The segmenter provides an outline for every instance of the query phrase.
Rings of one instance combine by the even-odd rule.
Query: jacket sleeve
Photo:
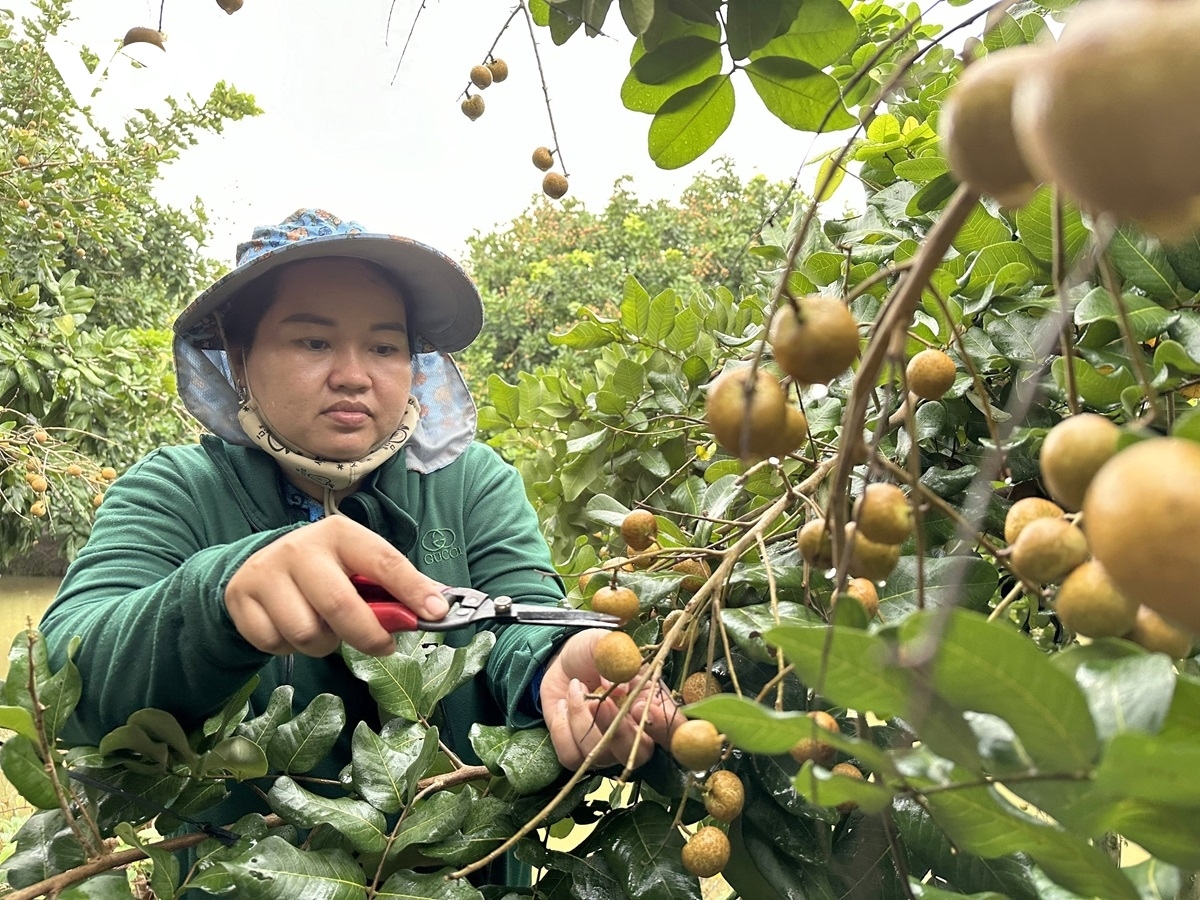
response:
[[[111,485],[98,514],[90,538],[70,568],[40,626],[54,666],[62,666],[72,636],[82,638],[75,662],[81,670],[83,693],[66,737],[93,743],[139,708],[155,707],[170,711],[189,728],[213,712],[270,658],[241,638],[228,615],[223,600],[226,584],[246,558],[294,526],[249,535],[247,527],[225,535],[194,501],[203,491],[193,471],[186,476],[175,459],[161,451],[150,455]]]
[[[468,476],[465,508],[468,563],[473,587],[495,596],[507,595],[520,602],[557,604],[565,595],[562,583],[555,570],[547,544],[541,533],[535,511],[526,496],[520,473],[483,444],[472,446],[472,468]],[[491,692],[512,727],[527,727],[542,721],[532,716],[525,699],[532,679],[574,629],[512,625],[494,628],[498,637],[485,671]]]

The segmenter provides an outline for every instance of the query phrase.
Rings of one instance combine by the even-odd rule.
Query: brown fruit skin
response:
[[[938,125],[943,151],[955,177],[975,190],[993,196],[1004,206],[1022,206],[1032,197],[1039,180],[1030,171],[1019,149],[1013,128],[1012,101],[1015,84],[1045,57],[1046,49],[1040,46],[1020,46],[989,54],[966,68],[956,84],[951,89],[941,110]]]
[[[552,199],[559,199],[567,193],[569,186],[568,182],[565,176],[560,173],[554,172],[547,172],[543,179],[542,188],[543,192]]]
[[[800,739],[788,752],[796,762],[801,765],[810,760],[815,764],[827,768],[832,764],[837,754],[837,748],[815,737]],[[820,728],[830,732],[836,732],[840,730],[836,719],[828,713],[823,711],[812,711],[807,714],[816,724]]]
[[[859,781],[866,781],[865,776],[856,766],[850,763],[843,762],[836,765],[831,769],[831,773],[845,777],[852,778]],[[838,811],[844,815],[849,813],[858,808],[858,803],[852,800],[847,800],[836,807]]]
[[[477,94],[472,94],[462,101],[461,106],[461,110],[470,120],[475,121],[484,113],[485,108],[485,104],[481,95]]]
[[[1093,560],[1084,563],[1072,571],[1063,581],[1057,593],[1054,608],[1062,625],[1069,630],[1090,638],[1120,637],[1128,633],[1134,626],[1139,607],[1138,603],[1127,598],[1111,580],[1101,564]]]
[[[635,569],[644,570],[650,568],[657,560],[657,554],[662,549],[657,541],[652,541],[648,547],[644,550],[635,552],[629,559]]]
[[[228,14],[232,15],[243,7],[243,0],[217,0],[217,5]]]
[[[640,608],[639,598],[635,592],[629,588],[605,586],[598,589],[592,598],[591,605],[592,611],[615,616],[619,619],[622,626],[639,614]]]
[[[482,90],[490,86],[493,80],[493,72],[485,65],[476,65],[471,68],[469,75],[470,80],[474,86]]]
[[[129,29],[125,35],[122,42],[122,46],[127,46],[136,43],[149,43],[165,51],[162,35],[159,31],[151,28],[138,26]]]
[[[704,878],[713,877],[720,873],[728,862],[731,850],[729,839],[722,830],[714,826],[703,826],[691,836],[681,851],[682,864],[689,873]]]
[[[539,170],[546,171],[550,169],[553,165],[553,157],[552,152],[548,147],[540,146],[533,151],[531,158],[533,163]]]
[[[1153,610],[1143,605],[1138,608],[1133,628],[1124,637],[1148,651],[1164,653],[1174,659],[1183,659],[1192,655],[1193,639],[1191,635],[1169,623]]]
[[[808,423],[804,414],[796,407],[789,404],[785,410],[784,426],[767,456],[784,457],[798,449],[808,439]]]
[[[1016,541],[1020,533],[1030,522],[1040,518],[1061,518],[1065,512],[1062,508],[1048,499],[1037,497],[1026,497],[1014,503],[1007,512],[1004,525],[1004,533],[1005,541],[1010,545]]]
[[[849,309],[838,299],[809,294],[797,300],[795,310],[788,302],[781,305],[772,319],[769,339],[775,359],[786,373],[802,384],[824,384],[846,371],[859,354],[858,325]]]
[[[914,514],[907,495],[896,485],[884,482],[876,482],[867,485],[855,504],[854,517],[860,535],[876,542],[888,544],[899,544],[912,535],[914,528]]]
[[[1084,413],[1061,420],[1047,433],[1039,453],[1039,460],[1043,481],[1052,498],[1066,509],[1072,511],[1081,509],[1087,489],[1096,472],[1117,452],[1117,442],[1120,436],[1120,428],[1105,417],[1092,413]]]
[[[692,719],[679,724],[671,738],[670,748],[672,755],[684,769],[698,772],[707,771],[719,762],[722,751],[723,737],[712,723],[702,719]]]
[[[736,774],[727,770],[719,770],[711,774],[705,784],[703,798],[706,810],[711,817],[723,822],[731,822],[742,812],[745,796],[744,785]]]
[[[491,73],[493,82],[498,83],[505,81],[509,75],[509,67],[504,59],[496,58],[486,64]]]
[[[1086,561],[1088,554],[1088,542],[1082,531],[1066,519],[1040,518],[1031,522],[1024,528],[1011,548],[1010,560],[1017,573],[1034,583],[1043,584],[1060,582],[1070,573]]]
[[[1071,12],[1059,40],[1034,73],[1020,82],[1013,97],[1013,121],[1017,141],[1030,168],[1049,181],[1053,181],[1082,206],[1094,212],[1106,211],[1169,240],[1186,236],[1199,223],[1200,174],[1194,164],[1195,147],[1200,144],[1200,118],[1179,113],[1195,106],[1195,85],[1200,84],[1200,58],[1190,50],[1200,41],[1200,10],[1192,3],[1166,6],[1154,0],[1105,0],[1082,4]],[[1121,121],[1121,129],[1111,128],[1114,121]]]
[[[633,550],[640,551],[648,549],[657,535],[657,522],[654,515],[648,511],[639,509],[631,511],[623,519],[620,527],[621,535],[627,546]]]
[[[1186,439],[1159,437],[1136,443],[1117,454],[1097,472],[1085,497],[1083,512],[1092,551],[1123,593],[1194,634],[1200,631],[1200,557],[1195,548],[1195,537],[1200,531],[1200,446]]]
[[[848,547],[853,538],[853,544],[847,565],[847,572],[853,577],[863,577],[876,582],[885,581],[900,560],[900,544],[890,544],[873,541],[859,533],[855,536],[856,528],[854,523],[847,523],[845,531],[845,539]]]
[[[879,595],[874,583],[865,578],[853,578],[847,583],[845,593],[855,599],[863,608],[868,618],[873,618],[878,614],[879,604]]]
[[[784,428],[787,404],[784,392],[777,379],[763,368],[754,371],[754,391],[747,398],[745,385],[751,371],[748,366],[724,371],[711,383],[706,400],[706,420],[714,437],[726,451],[747,461],[761,459],[772,454],[780,433]]]
[[[679,560],[671,566],[671,571],[684,575],[680,585],[680,590],[685,593],[692,594],[699,590],[711,575],[711,570],[704,560],[693,558],[685,558]]]
[[[711,674],[707,672],[695,672],[686,678],[681,688],[681,694],[684,704],[691,704],[722,692],[720,682]]]
[[[115,468],[111,467],[103,467],[100,474],[102,479],[106,481],[112,481],[117,478],[118,474]]]
[[[630,635],[621,631],[613,631],[600,638],[594,649],[594,660],[597,670],[602,677],[613,683],[625,683],[632,679],[641,668],[642,658],[636,643]]]
[[[683,610],[674,610],[665,617],[662,624],[661,631],[663,639],[667,638],[675,628],[678,621],[683,615]],[[688,639],[687,635],[689,630],[687,627],[683,627],[680,633],[673,638],[672,649],[678,651],[682,651],[686,649],[688,644]]]
[[[929,400],[937,400],[943,397],[953,385],[957,372],[953,359],[943,351],[931,348],[920,351],[911,358],[906,367],[906,381],[909,390],[918,397]]]
[[[797,530],[797,544],[799,552],[809,565],[824,570],[831,568],[833,564],[831,539],[826,526],[826,519],[814,519],[807,522]]]

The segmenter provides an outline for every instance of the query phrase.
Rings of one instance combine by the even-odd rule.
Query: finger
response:
[[[237,605],[236,615],[231,607],[230,614],[238,631],[247,642],[262,652],[278,656],[287,655],[295,652],[295,648],[284,639],[261,604],[253,598],[245,598]]]
[[[381,624],[370,606],[364,600],[346,574],[339,567],[333,566],[308,576],[303,591],[308,604],[314,609],[325,628],[338,639],[369,655],[385,656],[395,651],[395,640]]]
[[[571,729],[567,701],[565,697],[558,701],[551,715],[547,717],[547,724],[552,742],[561,765],[565,768],[575,771],[581,764],[585,756],[580,753]]]
[[[262,605],[284,640],[298,652],[308,656],[319,657],[325,656],[337,649],[341,639],[332,629],[319,610],[313,604],[311,583],[302,577],[298,583],[290,580],[277,582]]]
[[[575,679],[568,688],[567,703],[568,719],[575,744],[584,759],[589,755],[599,742],[603,734],[603,728],[597,728],[596,715],[599,701],[588,701],[583,683]]]
[[[620,720],[614,732],[606,751],[612,763],[636,768],[648,760],[653,751],[654,741],[642,730],[640,716],[633,714],[633,710]],[[614,704],[606,709],[609,704],[606,700],[597,710],[595,718],[597,728],[605,733],[616,719],[620,709]]]
[[[443,585],[418,571],[406,557],[385,539],[357,523],[347,520],[347,524],[355,527],[344,529],[336,535],[337,556],[346,574],[358,574],[378,583],[398,600],[423,618],[434,620],[444,617],[450,606],[441,592]]]

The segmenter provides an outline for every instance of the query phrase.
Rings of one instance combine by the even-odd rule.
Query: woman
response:
[[[442,585],[466,586],[528,602],[558,603],[564,595],[517,472],[474,438],[475,410],[450,353],[466,347],[482,329],[482,308],[475,286],[449,258],[417,242],[368,232],[321,210],[302,210],[238,247],[237,267],[202,294],[175,322],[178,386],[187,407],[210,432],[196,445],[163,448],[144,458],[111,486],[91,534],[40,625],[59,666],[74,635],[83,638],[75,658],[85,687],[69,737],[94,742],[141,707],[158,707],[195,727],[255,674],[261,678],[251,704],[257,714],[277,685],[293,684],[296,710],[322,692],[343,698],[349,723],[335,752],[317,774],[333,777],[349,759],[349,738],[358,720],[378,725],[375,703],[335,651],[342,642],[370,655],[389,655],[396,646],[349,581],[355,573],[378,583],[426,620],[446,614]],[[616,704],[587,699],[601,683],[591,651],[602,632],[512,625],[496,628],[496,643],[483,672],[444,701],[442,735],[458,755],[472,758],[467,731],[475,721],[526,727],[545,720],[562,765],[577,768],[612,720]],[[626,722],[598,764],[643,762],[667,735],[670,713],[656,691],[638,701],[651,704],[651,735],[636,735],[636,718]],[[224,823],[261,804],[241,789],[211,815]],[[468,644],[473,630],[449,631],[448,643]]]

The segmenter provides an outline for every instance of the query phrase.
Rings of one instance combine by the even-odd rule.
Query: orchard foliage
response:
[[[458,359],[477,391],[491,372],[507,377],[551,364],[575,372],[590,366],[590,354],[546,343],[547,324],[572,322],[584,306],[599,313],[616,309],[621,284],[631,275],[655,294],[669,288],[685,294],[718,284],[736,293],[753,281],[758,264],[748,252],[754,234],[779,209],[787,188],[758,176],[743,183],[724,159],[715,173],[699,174],[676,202],[639,200],[627,180],[618,181],[606,207],[596,214],[572,198],[556,204],[541,199],[501,230],[469,238],[467,266],[482,292],[487,328]]]
[[[44,534],[62,541],[69,556],[84,541],[105,482],[104,469],[121,469],[162,443],[183,440],[194,432],[176,397],[168,331],[171,318],[217,270],[201,253],[207,219],[199,198],[190,210],[173,209],[154,199],[153,188],[168,163],[206,132],[219,133],[227,122],[258,113],[252,99],[221,82],[206,101],[169,101],[165,113],[143,110],[129,117],[120,133],[104,130],[68,91],[45,48],[70,18],[68,0],[41,0],[19,27],[0,10],[0,345],[0,564],[7,562]],[[84,54],[88,67],[131,64],[122,55],[109,59],[117,44]]]

